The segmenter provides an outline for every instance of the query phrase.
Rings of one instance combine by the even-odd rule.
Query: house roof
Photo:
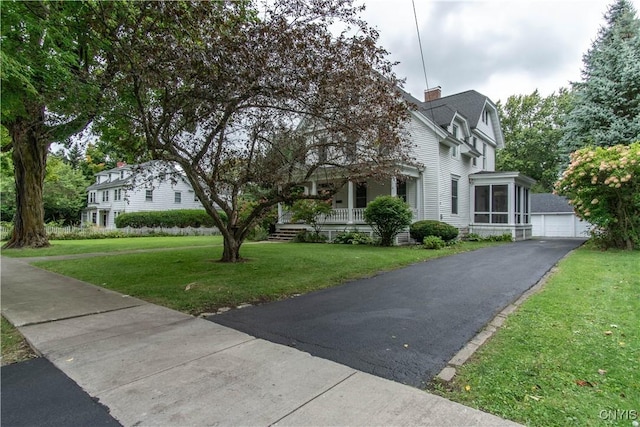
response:
[[[129,177],[122,179],[118,179],[110,181],[103,182],[98,184],[94,184],[88,187],[87,190],[98,190],[106,188],[116,187],[124,185],[125,183],[129,183],[131,181],[131,177],[129,175]]]
[[[162,175],[168,174],[179,178],[184,182],[191,186],[182,173],[180,173],[172,163],[155,160],[135,165],[125,165],[96,173],[95,176],[107,176],[111,173],[118,173],[123,170],[136,172],[141,171],[152,171],[156,168],[158,168]],[[126,185],[131,185],[134,177],[131,174],[121,179],[119,178],[99,183],[95,183],[88,187],[87,191],[99,190],[107,188],[119,187]],[[157,178],[156,174],[154,174],[154,178]]]
[[[474,90],[470,90],[456,94],[443,97],[428,101],[420,101],[404,90],[399,89],[403,97],[411,104],[415,105],[417,112],[421,115],[437,125],[452,137],[448,129],[456,116],[465,121],[471,130],[476,129],[479,121],[486,106],[489,105],[497,116],[497,108],[493,102],[486,96]],[[497,146],[501,147],[504,143],[500,127],[494,122],[494,128]],[[472,145],[468,141],[464,141],[464,145],[468,146],[472,153],[478,157],[479,151],[473,149]]]
[[[487,102],[491,103],[488,97],[474,90],[470,90],[463,92],[443,97],[424,103],[429,109],[429,107],[437,108],[442,106],[446,106],[451,109],[457,111],[468,119],[469,123],[472,128],[476,127],[481,116],[484,108]]]
[[[567,198],[563,196],[559,196],[551,193],[541,193],[535,194],[531,194],[531,213],[574,213],[573,207],[569,203]]]

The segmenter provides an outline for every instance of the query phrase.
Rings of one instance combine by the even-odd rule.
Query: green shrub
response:
[[[464,238],[464,240],[469,241],[483,241],[483,237],[480,235],[476,233],[468,233]]]
[[[498,235],[494,235],[488,236],[484,239],[487,241],[502,242],[512,242],[513,238],[511,234],[509,233],[504,233],[506,234]]]
[[[339,232],[333,240],[333,243],[338,244],[353,244],[355,245],[360,244],[371,245],[375,243],[368,233],[359,232],[355,230],[351,231]]]
[[[432,236],[426,236],[423,241],[423,247],[426,249],[434,249],[436,250],[444,248],[446,246],[446,242],[441,238],[440,237],[431,235]]]
[[[262,241],[267,240],[269,235],[268,231],[263,228],[262,226],[258,225],[256,225],[247,236],[246,240],[253,241]]]
[[[368,225],[370,225],[376,234],[380,236],[380,246],[391,246],[396,235],[410,225],[413,214],[408,204],[399,198],[391,196],[380,196],[370,202],[364,211],[364,219]]]
[[[136,228],[147,227],[151,228],[156,227],[171,228],[176,227],[180,228],[191,227],[195,228],[202,227],[215,227],[214,221],[204,210],[188,209],[183,210],[153,211],[125,213],[120,214],[115,220],[116,226],[119,228],[129,227]],[[225,222],[227,217],[223,212],[219,212]]]
[[[410,225],[410,236],[421,244],[427,236],[433,236],[440,237],[443,241],[447,242],[454,239],[458,236],[458,228],[443,222],[432,220],[421,220]]]
[[[319,233],[311,232],[307,230],[303,230],[297,234],[293,241],[296,243],[324,243],[327,241],[327,237],[324,235]]]
[[[512,242],[513,238],[511,234],[507,233],[500,235],[496,235],[482,236],[478,234],[474,233],[470,233],[463,239],[467,241],[488,242]]]

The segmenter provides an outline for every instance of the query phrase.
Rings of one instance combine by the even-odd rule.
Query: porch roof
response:
[[[324,181],[329,181],[337,179],[344,179],[345,177],[343,171],[336,167],[330,166],[328,167],[324,167],[317,169],[313,175],[309,177],[309,181],[315,181],[319,182]],[[406,176],[418,178],[425,169],[424,165],[410,164],[405,163],[401,164],[390,165],[390,169],[394,168],[398,170],[397,177],[402,176]],[[356,179],[360,177],[357,173],[351,176],[351,178]],[[389,178],[394,175],[388,174]],[[365,174],[361,174],[362,178]],[[375,176],[370,178],[375,179]]]
[[[516,171],[498,171],[496,172],[483,171],[469,175],[470,182],[478,184],[484,182],[486,183],[515,181],[516,182],[530,188],[532,186],[536,183],[536,180],[521,173]]]

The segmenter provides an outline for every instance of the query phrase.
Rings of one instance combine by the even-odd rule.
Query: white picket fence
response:
[[[189,227],[181,228],[177,227],[165,228],[160,227],[150,228],[146,227],[136,228],[129,227],[121,228],[81,227],[73,226],[61,227],[45,226],[45,230],[48,235],[53,235],[60,236],[70,234],[88,235],[101,234],[107,234],[113,232],[117,232],[136,236],[149,235],[160,233],[175,235],[220,235],[219,228],[197,228]],[[11,236],[12,228],[5,226],[0,226],[0,240],[6,240]]]

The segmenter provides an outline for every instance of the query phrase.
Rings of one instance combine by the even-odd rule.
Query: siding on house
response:
[[[422,173],[423,178],[422,195],[423,202],[421,207],[424,219],[438,219],[440,214],[439,199],[438,194],[440,190],[439,182],[440,170],[439,142],[435,132],[413,115],[409,123],[408,130],[414,145],[414,154],[417,162],[425,166],[425,170]]]

